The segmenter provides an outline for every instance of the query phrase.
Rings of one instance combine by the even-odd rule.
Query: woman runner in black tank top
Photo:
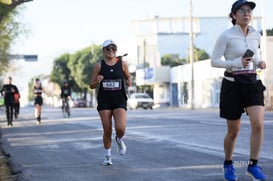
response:
[[[99,87],[97,99],[98,104],[97,109],[99,113],[101,119],[103,130],[103,140],[105,151],[105,160],[103,161],[103,165],[112,165],[111,155],[112,135],[112,118],[114,118],[115,124],[116,140],[119,154],[123,156],[126,152],[126,147],[123,139],[124,133],[125,135],[126,123],[127,98],[126,95],[124,85],[126,83],[127,86],[131,86],[132,84],[131,76],[128,70],[127,64],[123,61],[116,58],[116,54],[117,48],[116,44],[111,40],[106,40],[103,44],[103,49],[104,59],[96,64],[93,70],[90,84],[90,88],[93,89]],[[125,78],[126,82],[124,82]]]
[[[127,98],[125,93],[124,84],[124,77],[122,69],[122,62],[121,60],[117,60],[116,64],[115,64],[111,66],[106,64],[104,59],[103,61],[102,59],[101,64],[100,75],[103,75],[104,78],[100,83],[97,100],[98,98],[98,108],[97,106],[98,111],[105,109],[112,110],[118,108],[122,108],[127,109]]]
[[[37,124],[41,124],[41,112],[43,103],[42,92],[43,94],[43,89],[41,84],[40,79],[37,78],[35,81],[34,89],[33,89],[35,97],[34,101],[35,109],[35,116],[37,120]]]

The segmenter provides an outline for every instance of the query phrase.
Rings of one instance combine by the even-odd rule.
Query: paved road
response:
[[[113,165],[108,167],[101,165],[104,153],[101,139],[102,131],[99,119],[96,110],[90,108],[72,109],[72,118],[63,118],[59,109],[45,108],[41,125],[37,125],[33,117],[33,108],[24,108],[12,128],[6,126],[3,115],[0,116],[0,124],[2,132],[2,141],[5,152],[10,154],[14,171],[18,174],[18,180],[37,181],[103,181],[113,180],[120,181],[215,181],[223,180],[222,168],[223,158],[223,152],[222,143],[226,128],[224,120],[218,119],[218,110],[165,110],[161,109],[153,110],[140,110],[128,111],[127,133],[125,138],[128,149],[126,156],[119,156],[116,152],[116,145],[113,141]],[[234,157],[237,174],[241,181],[250,181],[245,172],[249,149],[249,124],[244,117],[240,134],[238,139]],[[273,181],[273,155],[272,151],[273,123],[273,113],[267,111],[265,121],[265,139],[261,156],[260,164],[269,181]]]

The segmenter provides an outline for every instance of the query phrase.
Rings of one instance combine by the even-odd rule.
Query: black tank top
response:
[[[34,95],[37,96],[41,96],[42,94],[42,87],[41,86],[39,87],[34,86]]]
[[[124,76],[122,68],[122,61],[117,61],[117,63],[111,66],[106,64],[104,60],[101,60],[101,64],[100,75],[103,75],[104,78],[100,85],[98,93],[98,101],[102,100],[113,101],[117,102],[126,100],[127,98],[126,93],[125,95],[124,80]]]

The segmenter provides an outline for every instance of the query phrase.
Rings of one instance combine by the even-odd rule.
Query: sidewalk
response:
[[[14,181],[16,180],[16,176],[13,175],[9,165],[9,160],[8,156],[4,154],[1,143],[0,141],[0,180],[7,181]],[[1,130],[0,131],[0,140],[1,138]],[[1,129],[1,126],[0,128]]]
[[[9,165],[9,158],[4,152],[2,148],[2,138],[1,125],[0,127],[0,181],[15,181],[16,179],[16,175],[15,177],[12,173],[11,167]],[[0,117],[0,121],[5,121],[5,119],[3,107],[0,107],[0,113],[1,113]]]

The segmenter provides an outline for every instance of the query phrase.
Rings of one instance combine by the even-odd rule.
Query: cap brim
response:
[[[252,8],[250,9],[254,9],[256,6],[257,5],[253,2],[248,2],[242,5],[248,5]]]

